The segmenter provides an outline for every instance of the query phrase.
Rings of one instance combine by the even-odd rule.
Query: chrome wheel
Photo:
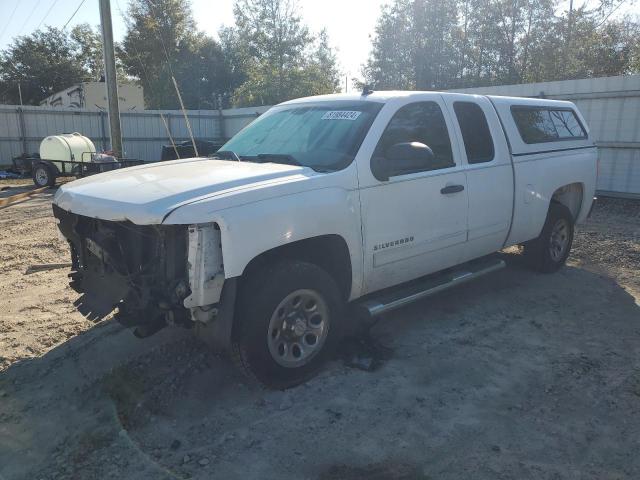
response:
[[[313,290],[301,289],[293,292],[283,299],[276,308],[271,317],[267,334],[268,348],[273,358],[279,365],[289,368],[298,368],[309,362],[322,348],[326,340],[329,328],[329,310],[327,304],[320,294]]]
[[[49,179],[49,175],[47,171],[44,167],[38,167],[35,172],[35,176],[36,182],[39,186],[44,186],[48,185]]]
[[[559,219],[554,225],[551,232],[549,246],[549,252],[553,261],[557,262],[561,261],[568,247],[570,236],[570,228],[566,219]]]

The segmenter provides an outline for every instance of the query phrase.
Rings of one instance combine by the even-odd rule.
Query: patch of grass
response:
[[[145,389],[145,382],[143,377],[134,370],[125,366],[115,370],[105,377],[103,381],[103,391],[114,401],[119,417],[124,427],[130,426],[140,419],[140,408],[143,401]]]

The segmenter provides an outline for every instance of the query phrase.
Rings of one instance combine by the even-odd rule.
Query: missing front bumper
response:
[[[72,257],[72,272],[70,276],[70,286],[83,295],[75,304],[84,315],[95,320],[103,318],[116,310],[115,317],[127,327],[136,327],[137,336],[148,336],[169,323],[192,326],[189,310],[183,307],[184,298],[191,294],[188,286],[187,263],[187,228],[180,226],[141,226],[126,222],[115,222],[89,218],[65,211],[54,205],[54,215],[59,221],[59,229],[69,243]]]

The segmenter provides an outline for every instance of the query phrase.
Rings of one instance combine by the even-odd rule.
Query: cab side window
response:
[[[433,152],[435,159],[419,171],[426,171],[452,167],[454,163],[450,138],[443,113],[439,105],[435,102],[427,101],[409,104],[399,109],[390,121],[381,137],[373,155],[374,159],[383,159],[390,160],[387,155],[391,147],[398,144],[415,142],[427,145]]]
[[[492,161],[494,157],[494,146],[489,127],[484,113],[478,104],[471,102],[454,102],[454,110],[461,130],[467,158],[469,164],[474,164],[488,162]]]

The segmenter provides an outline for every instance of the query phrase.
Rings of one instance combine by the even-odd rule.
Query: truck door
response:
[[[494,252],[502,248],[509,231],[513,206],[513,173],[509,149],[497,113],[487,97],[455,94],[442,94],[451,117],[455,119],[454,127],[463,145],[462,153],[464,169],[466,173],[469,203],[468,232],[468,244],[462,259],[464,261]]]
[[[386,105],[371,130],[383,130],[369,147],[372,151],[367,160],[358,164],[360,182],[365,268],[365,292],[371,292],[416,278],[458,264],[467,238],[467,184],[457,142],[441,96],[437,94],[422,94]],[[417,167],[410,162],[411,147],[423,148],[426,144],[434,154],[430,161]],[[412,147],[405,146],[414,142]]]

